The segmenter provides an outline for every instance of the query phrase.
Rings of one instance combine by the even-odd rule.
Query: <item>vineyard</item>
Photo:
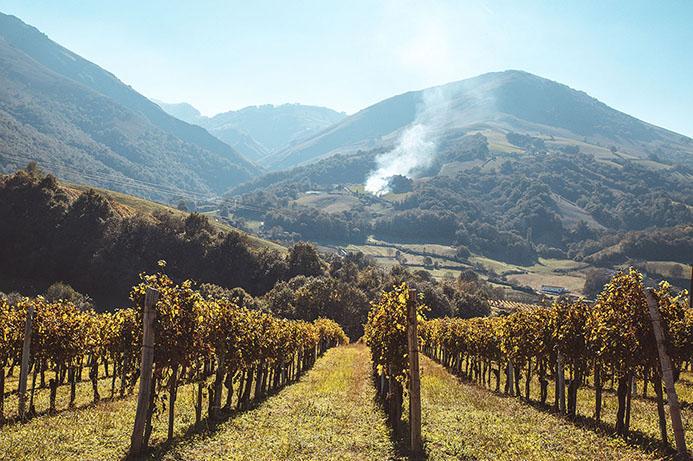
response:
[[[91,386],[93,404],[100,401],[99,381],[106,377],[110,382],[110,400],[132,394],[143,370],[139,362],[143,341],[143,314],[147,290],[154,290],[159,296],[153,306],[156,343],[153,349],[153,370],[145,416],[144,443],[146,448],[152,432],[152,416],[158,412],[168,411],[168,439],[172,439],[178,387],[194,383],[195,424],[199,424],[203,414],[203,396],[207,395],[207,414],[210,421],[218,420],[235,405],[239,410],[251,406],[251,399],[260,400],[299,378],[328,348],[349,342],[342,329],[332,320],[322,319],[311,322],[279,319],[267,313],[240,308],[225,299],[203,298],[189,280],[177,285],[163,273],[142,276],[142,282],[132,289],[131,298],[135,307],[99,314],[90,310],[82,311],[73,304],[63,301],[48,303],[41,297],[24,299],[12,305],[0,301],[0,408],[0,422],[8,423],[40,416],[33,399],[37,388],[49,390],[47,415],[57,414],[56,399],[59,386],[69,386],[68,409],[75,406],[78,384],[87,378]],[[19,371],[17,415],[10,416],[5,408],[6,388]],[[29,373],[30,386],[25,388]]]
[[[614,276],[593,305],[580,300],[557,300],[548,308],[517,308],[508,316],[467,319],[444,318],[425,321],[419,316],[420,338],[424,353],[464,380],[510,396],[516,396],[577,421],[590,420],[595,426],[604,428],[603,411],[606,402],[617,407],[612,429],[616,435],[628,438],[632,421],[633,408],[638,407],[638,415],[649,419],[651,412],[643,415],[641,402],[635,402],[639,392],[641,400],[648,401],[648,386],[653,389],[661,446],[669,444],[665,407],[665,403],[669,406],[676,445],[680,452],[685,445],[681,415],[681,406],[674,391],[674,381],[683,370],[690,368],[690,360],[693,355],[693,318],[687,292],[673,293],[665,282],[649,293],[643,286],[641,274],[632,270]],[[407,387],[405,311],[414,293],[403,285],[384,295],[372,311],[366,329],[366,340],[371,349],[375,376],[388,407],[400,408],[399,412],[390,412],[390,422],[396,425],[402,416],[403,392]],[[588,389],[594,405],[590,414],[579,415],[578,408],[585,408],[577,399],[588,395],[580,389]],[[549,386],[553,382],[553,403],[549,403]],[[425,306],[419,306],[419,313],[425,312]],[[656,316],[650,311],[652,306],[658,312]],[[657,338],[660,327],[664,337]],[[663,347],[658,351],[658,340]]]
[[[0,302],[0,415],[0,457],[11,459],[115,459],[141,455],[155,459],[483,459],[673,459],[689,425],[689,407],[693,402],[693,374],[689,370],[693,349],[693,321],[687,291],[673,292],[665,282],[651,292],[643,287],[642,276],[634,270],[616,274],[594,302],[558,299],[550,306],[515,306],[507,316],[427,319],[424,296],[403,283],[383,292],[371,307],[362,342],[343,348],[349,341],[337,322],[323,318],[312,322],[281,319],[260,310],[242,308],[222,297],[205,297],[190,280],[178,284],[162,272],[141,276],[141,282],[131,289],[132,306],[104,314],[82,309],[67,301],[49,302],[40,297]],[[414,424],[424,440],[421,452],[409,448],[407,442]],[[421,346],[421,367],[412,368],[412,337]],[[412,413],[411,398],[416,393],[423,411]],[[133,451],[138,419],[141,423],[141,445]],[[144,358],[151,353],[151,370]],[[92,447],[108,440],[98,451]],[[658,339],[658,324],[665,336]]]

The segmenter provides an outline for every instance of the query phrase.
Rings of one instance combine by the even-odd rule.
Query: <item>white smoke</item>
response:
[[[366,191],[375,195],[383,195],[389,192],[389,181],[392,176],[399,175],[410,177],[430,166],[436,154],[438,146],[438,130],[442,122],[450,116],[449,105],[450,99],[442,87],[438,87],[427,90],[423,93],[422,102],[418,108],[416,118],[402,133],[395,148],[388,152],[379,155],[376,159],[377,169],[369,174],[365,186]]]

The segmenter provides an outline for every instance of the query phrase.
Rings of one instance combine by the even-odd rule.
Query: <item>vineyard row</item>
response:
[[[615,428],[618,434],[625,435],[629,433],[632,391],[639,379],[646,394],[648,382],[652,384],[657,399],[661,438],[667,444],[665,404],[665,389],[677,446],[683,441],[683,429],[677,426],[673,412],[680,412],[672,381],[693,356],[693,312],[690,308],[687,292],[673,293],[666,282],[650,292],[643,286],[642,275],[634,270],[614,275],[593,304],[578,300],[559,299],[547,308],[522,309],[504,317],[491,317],[467,319],[453,318],[426,320],[419,318],[419,337],[423,352],[455,373],[500,392],[501,374],[505,379],[504,393],[530,398],[530,384],[533,377],[540,383],[538,401],[546,406],[549,382],[553,379],[556,411],[576,417],[578,389],[590,381],[594,389],[594,419],[600,423],[605,383],[615,383],[618,405]],[[406,304],[415,300],[405,284],[387,293],[372,308],[366,328],[366,341],[371,348],[375,377],[389,408],[400,408],[399,413],[390,411],[394,423],[401,415],[401,405],[409,374],[407,367]],[[659,349],[656,331],[662,333]],[[667,372],[673,377],[670,383],[666,383]],[[426,311],[425,306],[419,306],[420,315]],[[661,351],[666,353],[666,360],[662,360]],[[650,306],[656,311],[654,318]],[[524,377],[524,390],[520,386]]]
[[[134,307],[121,309],[111,313],[97,313],[91,310],[84,311],[67,301],[48,302],[42,298],[25,298],[16,303],[0,302],[0,423],[4,422],[5,377],[13,375],[24,359],[31,384],[25,393],[20,388],[18,419],[25,419],[34,414],[33,399],[38,377],[40,386],[47,386],[50,391],[49,413],[54,413],[57,387],[63,384],[70,385],[69,407],[74,405],[76,383],[81,380],[85,368],[92,385],[94,402],[101,400],[97,387],[101,371],[111,378],[111,398],[131,393],[140,377],[143,334],[143,315],[146,291],[155,290],[158,299],[153,305],[153,329],[155,340],[153,351],[153,369],[145,432],[145,447],[152,432],[152,415],[161,409],[159,394],[165,391],[168,395],[169,433],[171,439],[177,389],[182,384],[197,383],[196,422],[201,422],[203,406],[202,397],[207,390],[208,400],[207,411],[211,421],[219,419],[225,410],[230,410],[235,396],[237,409],[248,408],[252,398],[260,399],[298,378],[302,372],[312,366],[317,357],[331,347],[348,342],[348,338],[336,322],[321,318],[313,322],[279,319],[265,312],[238,307],[231,300],[204,298],[189,280],[178,285],[161,272],[153,275],[143,275],[141,283],[133,288],[130,296]],[[22,353],[30,344],[28,358]],[[227,398],[222,406],[223,388]],[[29,325],[29,338],[24,335]],[[46,374],[52,375],[46,384]]]

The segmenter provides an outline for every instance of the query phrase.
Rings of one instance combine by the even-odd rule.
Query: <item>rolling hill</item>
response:
[[[11,171],[33,160],[62,178],[171,201],[178,197],[197,198],[220,192],[259,173],[259,169],[233,149],[198,126],[189,124],[169,115],[158,106],[119,80],[112,74],[55,43],[39,31],[13,16],[0,14],[0,171]]]
[[[567,86],[521,71],[509,71],[492,73],[420,91],[415,91],[392,97],[362,110],[320,133],[277,154],[270,168],[278,170],[302,164],[334,154],[378,147],[392,147],[397,141],[402,130],[412,123],[424,119],[437,136],[473,130],[488,130],[500,133],[517,132],[558,137],[591,146],[596,150],[604,150],[614,146],[620,151],[642,159],[659,156],[669,161],[691,165],[693,161],[693,141],[688,137],[654,126],[611,108],[583,92],[572,89]]]

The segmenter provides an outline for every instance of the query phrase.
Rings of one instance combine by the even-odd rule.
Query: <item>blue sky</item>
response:
[[[0,11],[14,15],[45,32],[52,39],[110,71],[148,97],[171,102],[188,101],[207,115],[255,104],[294,102],[322,105],[350,113],[396,94],[503,69],[522,69],[584,91],[618,109],[652,123],[693,137],[693,1],[481,1],[326,1],[168,1],[148,0],[88,1],[0,0]]]

